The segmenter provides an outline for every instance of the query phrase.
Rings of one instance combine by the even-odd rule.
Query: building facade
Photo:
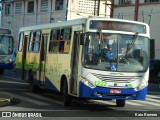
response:
[[[111,0],[1,0],[2,5],[1,22],[1,26],[11,28],[15,39],[15,44],[17,44],[18,34],[19,28],[25,26],[30,26],[39,24],[52,23],[58,21],[63,21],[84,17],[97,15],[100,16],[108,16],[109,18],[110,12],[110,8],[106,4],[106,3],[110,3]]]
[[[126,19],[138,21],[148,23],[150,27],[151,36],[150,45],[150,58],[160,59],[160,32],[159,34],[160,28],[160,24],[158,23],[160,19],[160,0],[114,0],[114,6],[113,17],[115,18]]]

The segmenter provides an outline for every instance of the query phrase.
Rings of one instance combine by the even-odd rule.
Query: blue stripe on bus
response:
[[[12,61],[14,62],[4,63],[0,63],[0,68],[5,69],[12,69],[13,68],[15,64],[14,63],[16,62]]]
[[[147,91],[147,87],[146,87],[143,89],[139,91],[135,91],[134,89],[127,88],[129,89],[121,89],[121,94],[115,94],[117,95],[111,94],[110,93],[110,88],[106,88],[100,87],[91,88],[85,85],[84,83],[80,82],[80,92],[79,97],[91,99],[104,99],[109,100],[114,99],[118,99],[133,100],[145,100],[146,98]]]
[[[58,90],[52,82],[46,77],[45,78],[45,84],[46,88],[51,90],[57,92]]]

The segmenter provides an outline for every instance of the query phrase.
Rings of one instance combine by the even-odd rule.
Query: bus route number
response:
[[[95,81],[94,84],[95,86],[99,86],[106,87],[107,86],[107,82],[103,81]]]

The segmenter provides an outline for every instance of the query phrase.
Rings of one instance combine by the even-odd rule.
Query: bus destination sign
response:
[[[107,30],[113,30],[120,31],[133,32],[144,33],[144,34],[146,33],[146,29],[145,25],[138,24],[125,22],[111,21],[103,21],[95,20],[91,20],[90,23],[90,29],[94,29]]]

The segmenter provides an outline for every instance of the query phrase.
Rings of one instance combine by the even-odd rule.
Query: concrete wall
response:
[[[27,11],[28,1],[32,1],[30,0],[24,0],[26,1],[21,0],[17,0],[13,2],[2,3],[4,9],[3,9],[2,13],[3,13],[1,17],[2,21],[1,26],[11,28],[12,30],[13,35],[15,39],[15,46],[16,46],[18,39],[18,34],[19,28],[25,26],[29,26],[39,24],[52,23],[50,22],[62,21],[66,20],[66,5],[67,0],[64,0],[64,5],[63,10],[60,10],[56,11],[55,8],[55,0],[49,0],[48,3],[48,11],[44,12],[41,12],[40,8],[41,2],[40,0],[34,0],[34,13],[27,13]],[[15,11],[15,6],[17,2],[22,2],[22,13],[20,14],[16,14]],[[5,15],[5,4],[6,4],[9,3],[11,4],[11,14],[9,15]]]

